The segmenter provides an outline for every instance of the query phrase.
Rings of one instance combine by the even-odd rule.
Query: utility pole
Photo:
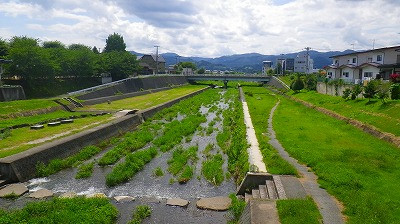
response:
[[[312,48],[308,47],[307,47],[305,48],[306,52],[306,73],[309,74],[309,50]]]
[[[178,64],[179,60],[179,58],[182,56],[176,56],[176,66]]]
[[[352,45],[351,43],[352,47],[352,48],[354,52],[354,44],[355,46],[354,42]]]
[[[375,39],[373,39],[373,40],[373,48],[372,48],[374,51]]]
[[[158,73],[158,48],[161,47],[157,45],[153,46],[156,48],[156,76]]]

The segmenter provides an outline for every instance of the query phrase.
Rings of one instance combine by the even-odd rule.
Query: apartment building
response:
[[[313,66],[314,68],[313,60],[306,52],[302,52],[301,54],[300,52],[294,60],[294,72],[305,73],[307,73],[308,74],[313,72],[314,71]]]
[[[333,64],[324,67],[327,73],[327,77],[333,79],[339,78],[344,80],[349,83],[359,83],[365,80],[369,80],[379,78],[386,80],[388,80],[391,74],[396,73],[400,73],[400,46],[394,46],[392,47],[388,47],[364,51],[332,56]]]

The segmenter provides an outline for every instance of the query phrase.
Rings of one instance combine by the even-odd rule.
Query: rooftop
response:
[[[400,45],[396,45],[398,46],[394,46],[388,47],[380,48],[369,50],[362,51],[349,53],[337,55],[331,56],[330,58],[340,57],[341,56],[354,55],[362,53],[366,53],[370,52],[379,51],[390,49],[392,49],[399,48],[395,50],[398,51],[400,51]]]

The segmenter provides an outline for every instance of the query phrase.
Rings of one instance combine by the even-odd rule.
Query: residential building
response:
[[[166,62],[162,55],[158,55],[158,60],[157,57],[155,54],[146,54],[148,55],[143,55],[143,56],[139,58],[139,65],[143,68],[142,73],[143,74],[161,74],[165,73],[166,69],[166,65],[165,67]],[[158,61],[158,72],[156,72],[157,68],[156,64],[157,64]]]
[[[400,46],[394,46],[392,47],[388,47],[364,51],[332,56],[333,64],[323,68],[327,71],[327,77],[331,76],[332,79],[339,78],[351,83],[359,83],[366,80],[381,78],[387,81],[392,73],[400,73]]]
[[[272,68],[272,62],[270,61],[263,61],[262,72],[262,74],[266,75],[268,70]]]
[[[294,72],[302,73],[306,73],[309,74],[313,72],[313,66],[314,68],[313,59],[305,52],[300,52],[294,60]]]
[[[282,74],[283,76],[283,71],[287,70],[286,69],[286,59],[284,58],[278,58],[276,62],[276,67],[277,71],[275,72],[278,74]]]

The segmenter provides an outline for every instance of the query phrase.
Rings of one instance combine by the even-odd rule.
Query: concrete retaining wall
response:
[[[289,89],[290,87],[288,86],[276,77],[274,76],[273,75],[268,83],[268,85],[273,86],[276,88],[281,89]]]
[[[323,94],[334,96],[336,96],[336,91],[334,85],[327,85],[323,82],[318,82],[317,85],[317,92]],[[339,86],[338,89],[338,96],[342,96],[343,95],[343,91],[348,88],[352,89],[352,85],[346,85],[342,86]]]
[[[98,98],[94,99],[87,100],[82,103],[84,105],[91,105],[103,103],[110,101],[114,101],[132,97],[144,95],[152,93],[154,93],[165,90],[171,89],[174,87],[164,87],[162,88],[154,89],[136,92],[128,93],[121,95],[116,95],[105,97]]]
[[[7,101],[22,100],[26,99],[24,90],[23,90],[22,86],[3,86],[1,87],[0,88],[0,101]]]
[[[38,162],[42,162],[46,164],[51,160],[57,158],[65,158],[79,151],[85,146],[99,143],[104,140],[120,133],[123,133],[133,129],[140,124],[144,120],[150,117],[159,111],[172,105],[182,100],[193,96],[205,91],[208,87],[205,88],[170,101],[160,105],[149,108],[134,115],[129,115],[113,120],[110,122],[88,130],[83,131],[79,133],[35,147],[24,152],[0,159],[0,174],[9,182],[26,181],[35,177],[36,171],[36,166]]]
[[[180,85],[188,83],[186,76],[152,76],[150,77],[145,77],[133,78],[112,86],[107,87],[91,92],[78,96],[76,97],[81,100],[87,100],[105,97],[116,96],[116,94],[120,93],[124,94],[142,91],[152,89],[157,89],[171,86],[172,85]]]

